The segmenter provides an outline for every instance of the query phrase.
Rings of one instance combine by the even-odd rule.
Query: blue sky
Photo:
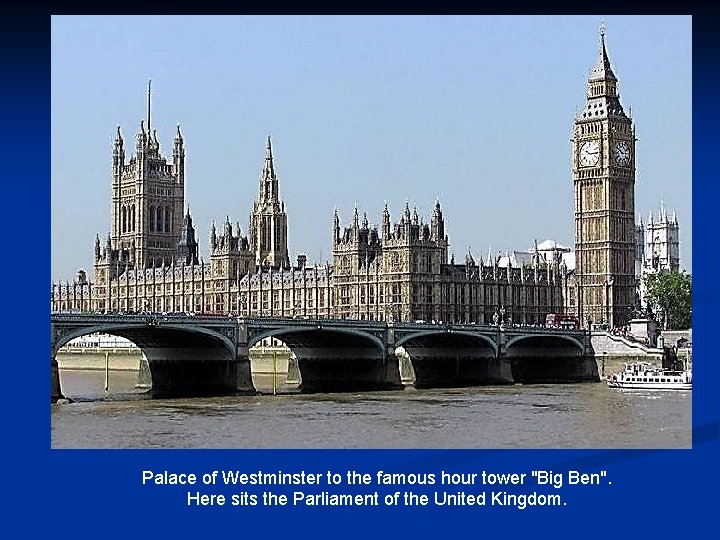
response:
[[[53,17],[51,43],[51,270],[53,279],[72,279],[77,267],[91,269],[95,234],[104,239],[110,227],[111,153],[116,124],[120,124],[129,150],[145,113],[147,80],[153,80],[152,124],[158,131],[162,154],[170,156],[176,123],[181,123],[186,145],[186,194],[199,238],[201,255],[208,261],[208,236],[212,220],[239,222],[246,235],[252,201],[256,197],[266,135],[271,132],[280,189],[288,213],[291,260],[301,251],[312,261],[330,259],[333,209],[338,208],[342,226],[349,224],[355,205],[377,225],[386,200],[394,222],[408,201],[427,221],[438,196],[444,210],[451,253],[462,259],[469,246],[476,258],[492,250],[523,250],[546,237],[573,246],[573,198],[570,142],[575,111],[584,104],[588,70],[597,62],[599,22],[605,21],[607,46],[626,112],[631,109],[637,136],[636,212],[646,221],[649,210],[676,209],[680,224],[681,266],[692,272],[691,185],[692,29],[690,16],[599,16],[231,16]]]

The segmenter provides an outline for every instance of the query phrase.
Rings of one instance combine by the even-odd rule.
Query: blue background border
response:
[[[691,534],[706,526],[717,531],[718,423],[718,361],[710,349],[718,305],[717,244],[711,231],[718,192],[713,162],[717,155],[717,65],[714,16],[693,17],[693,226],[696,243],[709,248],[695,251],[693,300],[695,376],[692,450],[519,450],[515,451],[463,450],[343,450],[223,450],[51,451],[50,446],[48,343],[50,172],[50,22],[49,15],[22,16],[4,16],[1,39],[4,65],[4,127],[1,131],[5,196],[2,201],[6,240],[3,279],[9,297],[4,307],[5,385],[5,515],[23,527],[24,535],[97,535],[110,539],[149,534],[183,538],[219,534],[313,538],[400,535],[426,537],[447,534],[568,537],[622,536],[663,537]],[[378,469],[393,472],[479,471],[528,472],[533,469],[607,471],[613,485],[559,490],[569,501],[565,507],[518,510],[488,507],[424,508],[232,508],[186,508],[184,488],[141,487],[140,476],[143,468],[197,473],[216,469],[277,470],[279,463],[285,471],[355,470],[372,473]]]

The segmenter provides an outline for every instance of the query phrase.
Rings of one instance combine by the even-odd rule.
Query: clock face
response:
[[[582,144],[580,148],[580,152],[579,156],[580,160],[580,164],[583,166],[593,166],[598,163],[600,154],[599,153],[600,150],[598,141],[587,141]]]
[[[625,166],[629,165],[631,160],[630,151],[630,146],[627,141],[618,141],[614,146],[613,153],[616,163],[621,166]]]

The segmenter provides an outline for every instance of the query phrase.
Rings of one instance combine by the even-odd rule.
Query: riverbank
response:
[[[107,355],[108,371],[139,371],[142,356],[139,348],[116,348],[104,350],[96,348],[84,348],[75,350],[62,350],[55,356],[60,370],[73,370],[104,371],[106,367],[106,353]],[[286,377],[288,370],[288,364],[290,353],[289,349],[277,348],[259,348],[250,350],[251,369],[253,374],[270,375],[274,373],[279,377]]]
[[[106,354],[107,356],[107,366],[109,371],[139,371],[141,356],[141,351],[136,348],[129,349],[110,349],[103,351],[96,349],[82,349],[70,351],[61,351],[55,356],[60,370],[88,370],[92,371],[105,370],[106,366]]]

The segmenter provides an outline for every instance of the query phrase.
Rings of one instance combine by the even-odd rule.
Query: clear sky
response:
[[[644,219],[663,202],[670,213],[675,208],[680,224],[681,266],[692,272],[691,185],[692,22],[690,16],[599,16],[229,16],[53,17],[51,44],[51,229],[53,279],[72,279],[77,268],[92,269],[95,235],[104,240],[110,228],[111,154],[116,125],[121,124],[129,159],[141,118],[145,118],[147,81],[153,79],[152,125],[158,129],[161,154],[170,157],[175,126],[181,124],[186,146],[186,196],[199,238],[201,255],[207,261],[210,223],[239,222],[245,235],[264,157],[265,137],[271,132],[281,197],[288,213],[290,257],[306,252],[309,262],[330,259],[333,209],[338,208],[342,227],[349,224],[355,206],[377,225],[386,200],[394,223],[408,201],[428,223],[436,197],[443,207],[451,252],[461,261],[469,247],[476,259],[489,251],[524,250],[548,237],[573,247],[573,197],[570,142],[575,112],[584,105],[588,71],[598,59],[598,26],[605,21],[607,48],[626,112],[631,111],[637,134],[636,212]]]

